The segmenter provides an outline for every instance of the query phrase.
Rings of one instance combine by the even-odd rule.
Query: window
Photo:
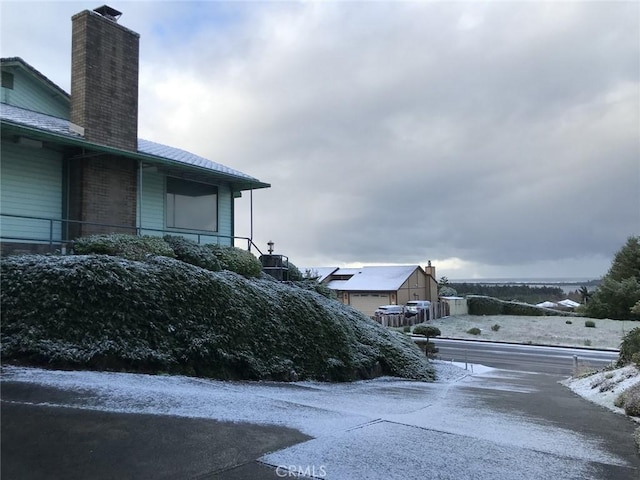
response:
[[[175,228],[212,231],[217,231],[217,195],[218,191],[216,186],[167,177],[166,187],[167,213],[167,228]]]
[[[2,71],[1,76],[1,83],[2,87],[10,89],[14,89],[14,75],[11,73],[6,71]]]

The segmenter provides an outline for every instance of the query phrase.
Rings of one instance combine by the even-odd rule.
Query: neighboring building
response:
[[[417,265],[401,266],[367,266],[359,268],[311,268],[310,271],[318,273],[320,282],[335,291],[340,301],[355,308],[369,316],[373,316],[375,310],[382,305],[403,305],[410,300],[428,300],[435,304],[438,298],[435,268],[429,264],[425,269]]]
[[[234,200],[244,192],[271,186],[243,173],[182,150],[138,138],[138,67],[139,35],[118,24],[119,12],[104,5],[94,11],[85,10],[72,17],[72,74],[70,95],[20,58],[1,59],[2,79],[0,112],[1,132],[0,210],[2,253],[17,251],[47,251],[64,248],[67,242],[80,236],[114,232],[157,235],[168,233],[180,234],[203,243],[234,244]]]
[[[547,301],[540,303],[536,304],[536,306],[545,308],[549,308],[568,311],[574,311],[581,304],[570,299],[567,299],[556,302]]]
[[[454,296],[446,296],[440,297],[441,305],[441,316],[468,315],[468,307],[466,298],[462,297]]]

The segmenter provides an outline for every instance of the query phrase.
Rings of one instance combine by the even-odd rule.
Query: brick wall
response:
[[[138,34],[95,12],[85,10],[72,17],[72,50],[71,121],[85,129],[85,138],[92,142],[137,152],[139,42]]]
[[[110,155],[103,156],[70,161],[69,168],[69,219],[101,224],[116,225],[121,227],[81,224],[69,224],[69,238],[102,233],[136,233],[137,203],[137,161]]]

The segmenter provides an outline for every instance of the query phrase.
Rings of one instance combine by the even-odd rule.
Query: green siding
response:
[[[218,187],[218,233],[227,237],[232,236],[233,232],[233,210],[232,212],[233,195],[228,185],[222,185]]]
[[[1,101],[4,103],[53,116],[60,118],[70,119],[70,111],[69,100],[54,92],[54,90],[46,87],[32,76],[26,73],[23,69],[14,67],[3,67],[3,70],[10,72],[14,75],[14,84],[12,89],[1,87]]]
[[[149,235],[163,235],[161,231],[165,229],[165,218],[164,213],[165,203],[164,196],[165,198],[164,176],[159,173],[151,173],[143,169],[142,178],[142,188],[141,211],[138,211],[138,224],[141,228],[142,234]],[[144,229],[154,229],[145,231]]]
[[[159,173],[154,173],[143,170],[142,179],[142,194],[141,209],[138,213],[138,222],[142,234],[159,236],[169,233],[165,220],[165,176]],[[220,237],[216,235],[176,233],[199,243],[217,243],[223,245],[232,245],[232,239],[226,238],[231,236],[233,231],[233,220],[232,209],[233,195],[228,185],[218,185],[218,226],[219,234],[226,237]]]
[[[2,141],[2,161],[0,165],[0,213],[18,215],[49,218],[58,220],[62,218],[62,159],[60,154],[50,150],[25,147]],[[49,241],[51,234],[51,222],[44,220],[22,219],[3,217],[0,225],[2,236],[6,239],[27,239]],[[53,225],[53,241],[61,240],[61,224],[57,220]]]

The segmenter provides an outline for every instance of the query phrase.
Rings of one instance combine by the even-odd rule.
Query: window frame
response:
[[[211,233],[219,233],[219,208],[220,190],[219,185],[196,181],[168,175],[166,174],[164,184],[164,206],[165,228],[170,231],[185,231]],[[186,197],[190,197],[187,195],[181,195],[178,193],[170,192],[170,182],[183,183],[182,187],[192,184],[204,189],[208,188],[216,192],[209,195],[215,195],[215,201],[213,207],[215,209],[214,213],[215,229],[211,230],[199,227],[188,226],[176,226],[176,222],[178,225],[181,223],[176,221],[175,202],[175,196]],[[169,195],[174,195],[173,219],[170,218],[170,200]],[[198,197],[194,195],[193,197]]]

